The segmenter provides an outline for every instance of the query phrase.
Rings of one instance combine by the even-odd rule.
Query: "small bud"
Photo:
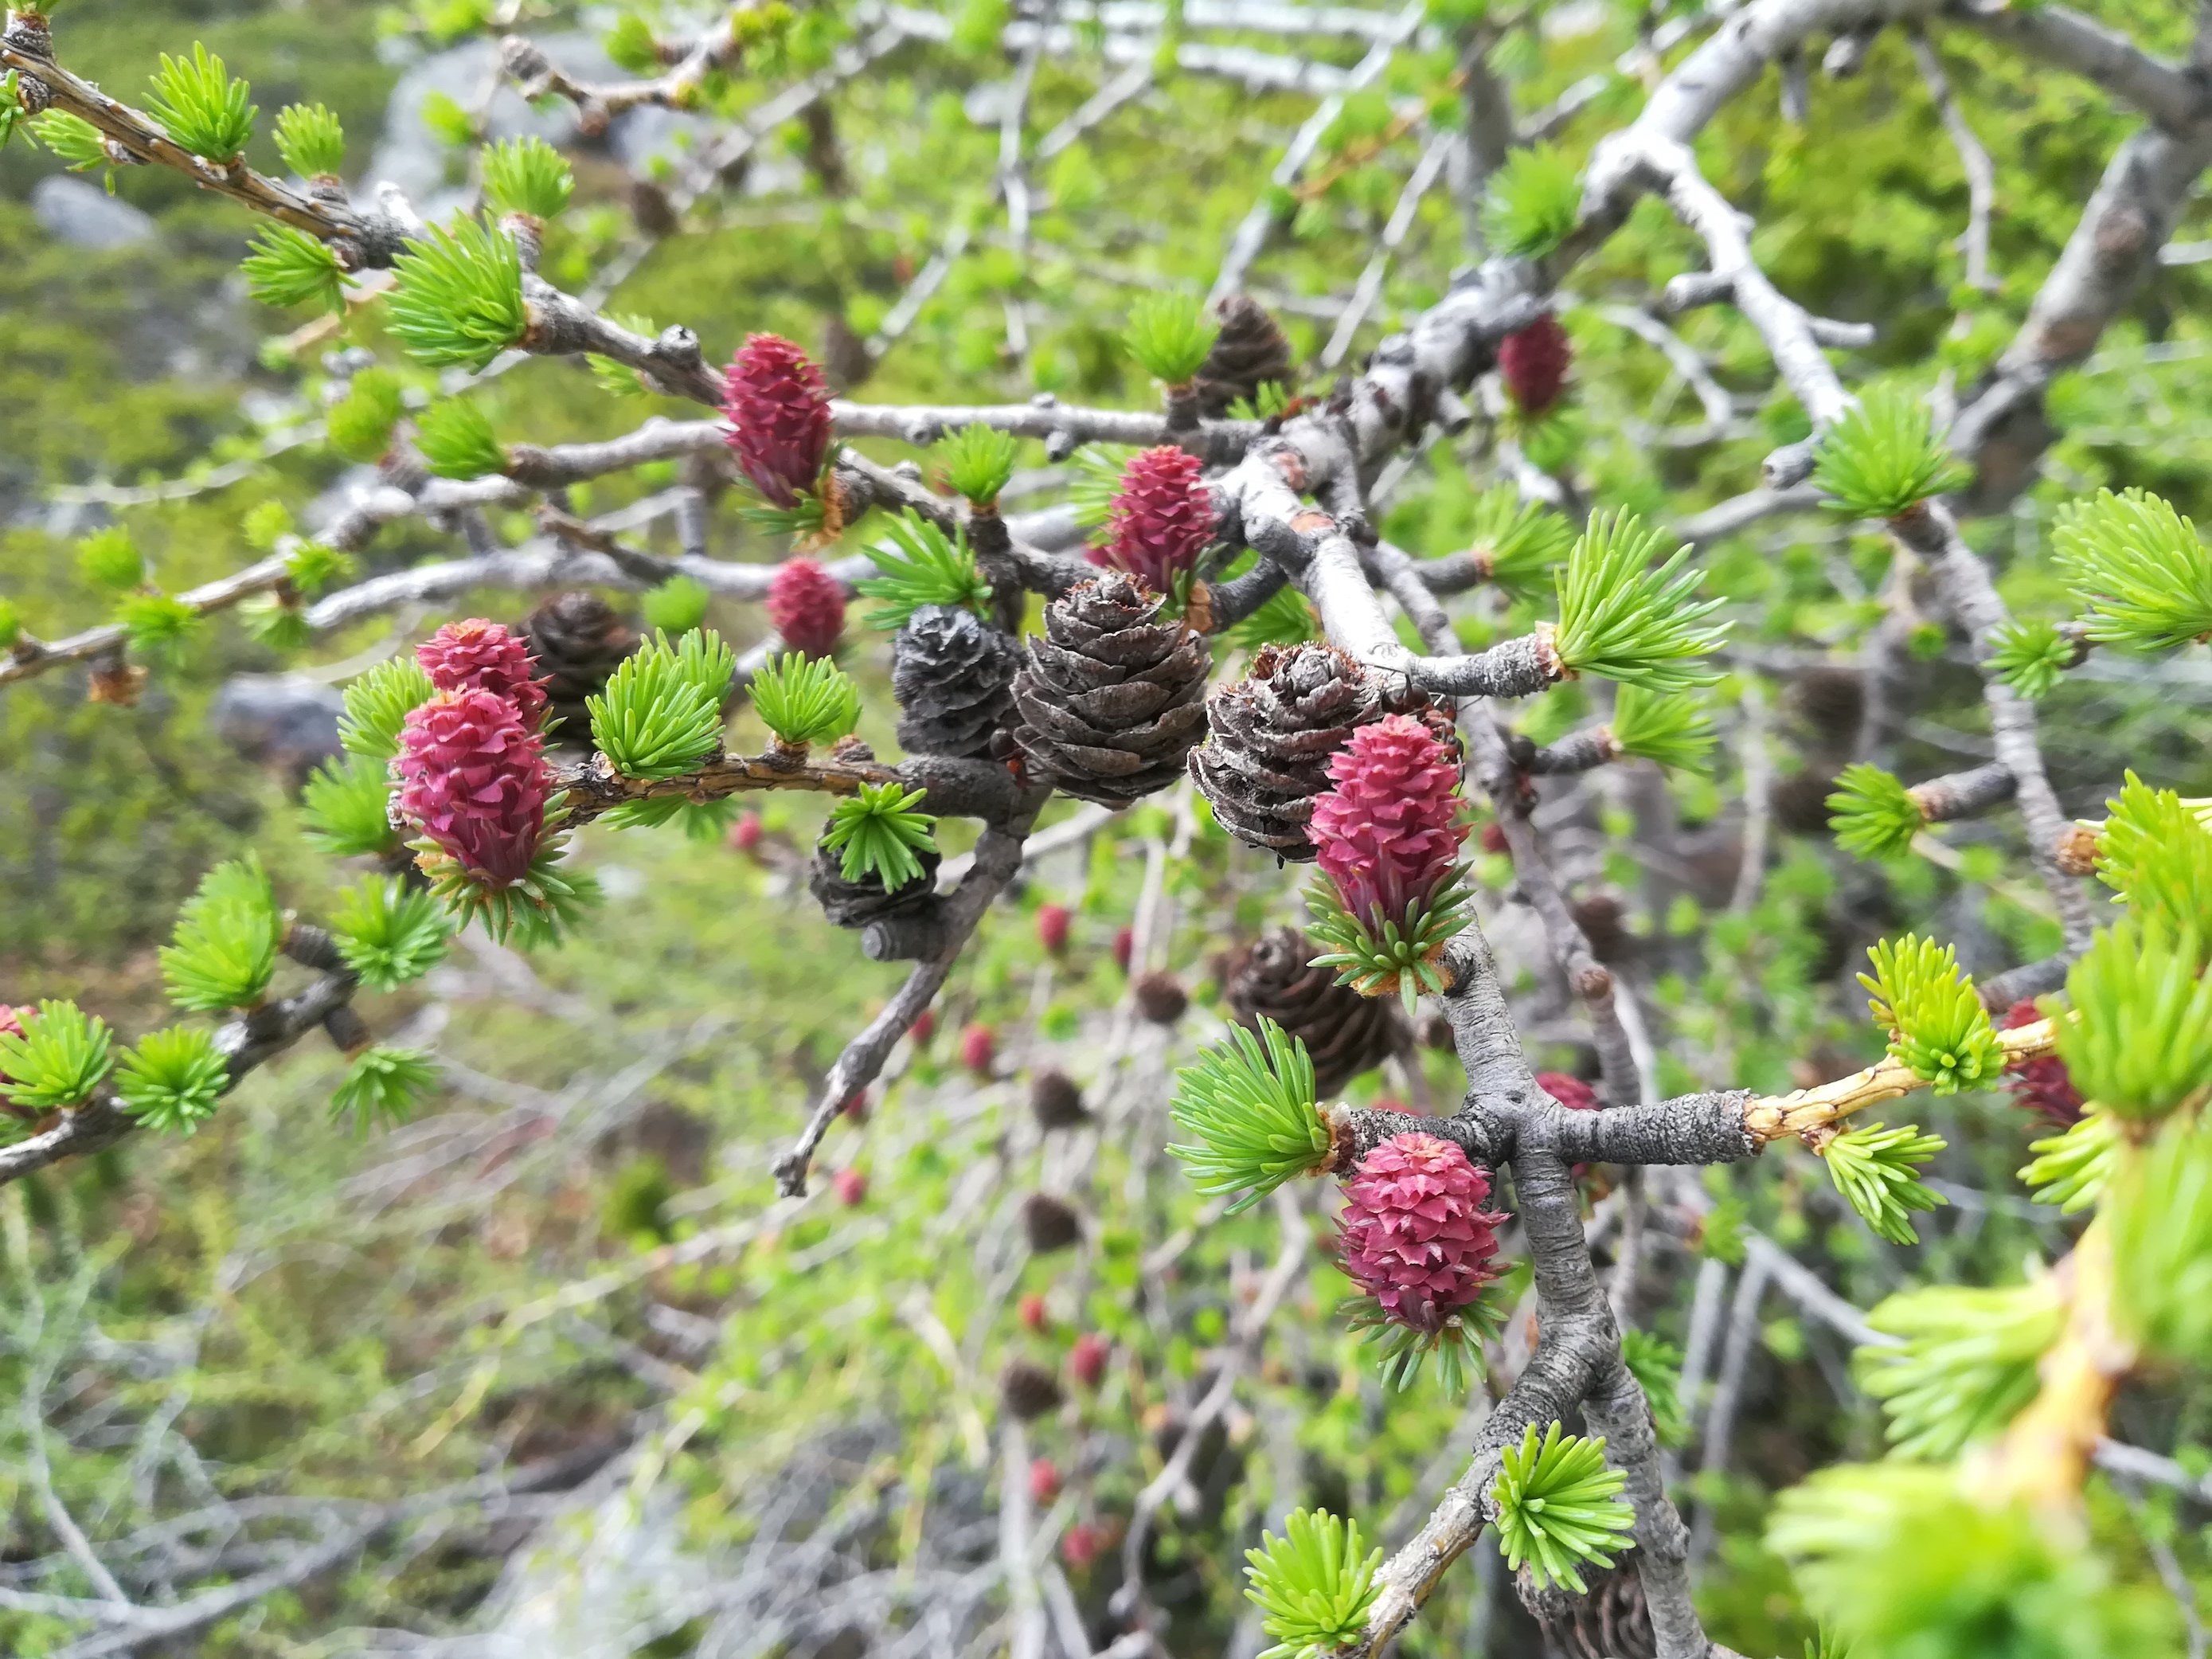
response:
[[[1503,826],[1494,819],[1482,825],[1480,838],[1480,844],[1484,853],[1494,855],[1510,855],[1510,848]]]
[[[1102,1381],[1110,1352],[1110,1346],[1104,1337],[1096,1333],[1085,1333],[1078,1338],[1070,1353],[1069,1367],[1076,1380],[1085,1389],[1096,1389]]]
[[[1052,1504],[1061,1490],[1061,1477],[1054,1463],[1048,1457],[1039,1456],[1032,1462],[1028,1476],[1029,1493],[1032,1503],[1041,1507]]]
[[[732,824],[726,836],[727,846],[732,850],[757,859],[764,835],[763,819],[758,811],[744,812]]]
[[[1044,1298],[1040,1295],[1033,1293],[1023,1297],[1018,1305],[1018,1315],[1022,1323],[1031,1331],[1043,1332],[1048,1324],[1048,1316]]]
[[[846,598],[843,587],[824,566],[811,558],[796,557],[780,566],[770,583],[766,601],[768,617],[790,649],[814,657],[827,656],[835,649],[845,622]]]
[[[925,1047],[930,1042],[936,1026],[936,1018],[933,1009],[925,1008],[915,1018],[909,1029],[910,1036],[917,1048]]]
[[[1091,1120],[1079,1087],[1066,1074],[1054,1068],[1037,1073],[1032,1079],[1031,1109],[1040,1129],[1046,1131],[1077,1127]]]
[[[848,1168],[837,1171],[833,1179],[833,1188],[840,1201],[848,1207],[856,1207],[864,1201],[867,1188],[866,1176],[859,1169]]]
[[[1593,1110],[1598,1109],[1599,1103],[1594,1088],[1588,1082],[1569,1074],[1555,1072],[1543,1072],[1536,1074],[1535,1080],[1539,1087],[1561,1106],[1572,1110]]]
[[[1042,906],[1036,915],[1036,929],[1040,942],[1048,951],[1056,957],[1064,955],[1068,945],[1072,913],[1065,907],[1054,902]]]
[[[1030,1360],[1018,1358],[1009,1361],[1000,1375],[1001,1398],[1007,1409],[1020,1421],[1030,1421],[1057,1409],[1064,1398],[1059,1382],[1053,1373]]]
[[[1113,954],[1117,967],[1125,974],[1128,971],[1133,956],[1134,938],[1133,927],[1124,926],[1117,930],[1114,939]]]
[[[1555,316],[1547,312],[1531,325],[1503,339],[1497,356],[1500,376],[1517,406],[1527,416],[1540,416],[1559,402],[1572,359],[1571,342]]]
[[[1079,1571],[1088,1566],[1104,1548],[1104,1540],[1101,1528],[1086,1522],[1077,1522],[1067,1528],[1061,1537],[1060,1549],[1062,1560],[1069,1568]]]
[[[1022,1203],[1022,1223],[1030,1249],[1036,1254],[1048,1254],[1072,1247],[1081,1238],[1081,1223],[1078,1212],[1063,1200],[1048,1194],[1041,1192],[1030,1194]]]
[[[996,1038],[992,1028],[986,1024],[974,1023],[964,1028],[961,1035],[960,1049],[962,1064],[979,1077],[988,1077],[996,1057]]]
[[[865,1087],[855,1091],[847,1098],[841,1108],[841,1112],[843,1116],[856,1122],[865,1122],[866,1117],[867,1093]]]
[[[1182,1018],[1188,1007],[1188,995],[1174,975],[1164,970],[1156,970],[1139,976],[1133,985],[1133,995],[1138,1011],[1147,1021],[1164,1025],[1171,1025]]]

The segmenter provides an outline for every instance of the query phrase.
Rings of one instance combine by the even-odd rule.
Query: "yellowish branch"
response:
[[[1843,1079],[1783,1096],[1754,1097],[1745,1105],[1743,1123],[1747,1133],[1765,1142],[1802,1135],[1866,1109],[1929,1086],[1927,1082],[1894,1058],[1886,1058],[1876,1065]],[[2007,1063],[2041,1057],[2055,1048],[2055,1024],[2048,1018],[1996,1033]]]

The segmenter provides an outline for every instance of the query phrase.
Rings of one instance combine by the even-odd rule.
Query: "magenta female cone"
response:
[[[554,775],[542,756],[542,738],[523,721],[514,705],[487,690],[442,691],[407,715],[395,764],[401,784],[398,799],[402,816],[486,887],[501,890],[528,877],[541,842]]]
[[[771,581],[765,603],[769,618],[787,646],[810,657],[826,657],[833,652],[844,629],[847,599],[843,586],[819,561],[796,556],[780,566]]]
[[[1501,377],[1519,409],[1528,416],[1541,416],[1560,399],[1572,358],[1571,343],[1563,326],[1548,312],[1527,328],[1506,337],[1499,344],[1498,360]]]
[[[787,510],[796,507],[799,493],[811,489],[821,471],[831,439],[830,398],[823,374],[798,346],[778,335],[750,334],[726,370],[724,412],[731,425],[726,440],[743,473],[769,504]]]
[[[547,694],[537,675],[537,665],[526,642],[502,625],[478,617],[447,624],[416,648],[418,662],[439,691],[487,691],[514,705],[525,727],[535,731],[547,703]]]
[[[1143,451],[1129,461],[1109,507],[1109,539],[1103,551],[1104,562],[1136,577],[1158,595],[1170,594],[1176,578],[1189,572],[1214,538],[1218,522],[1198,459],[1180,448],[1165,446]]]
[[[1346,1203],[1340,1218],[1340,1256],[1343,1269],[1363,1293],[1375,1299],[1387,1322],[1428,1334],[1439,1334],[1451,1316],[1470,1305],[1502,1271],[1495,1263],[1498,1229],[1510,1216],[1482,1209],[1491,1190],[1488,1176],[1455,1144],[1419,1132],[1395,1136],[1370,1152],[1345,1186]]]
[[[1333,881],[1347,913],[1376,932],[1388,922],[1403,922],[1415,905],[1426,902],[1453,875],[1466,830],[1457,823],[1457,772],[1449,751],[1421,722],[1407,715],[1393,715],[1356,730],[1328,765],[1334,788],[1316,799],[1310,830],[1321,868]]]

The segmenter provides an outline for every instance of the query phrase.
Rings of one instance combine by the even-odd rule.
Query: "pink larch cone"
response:
[[[724,412],[731,425],[726,441],[745,477],[765,500],[780,508],[793,508],[800,492],[812,488],[828,452],[832,434],[829,394],[822,373],[793,343],[773,334],[752,334],[726,370]]]
[[[408,714],[396,763],[402,786],[398,797],[402,816],[489,888],[506,888],[526,877],[543,837],[545,811],[554,781],[538,734],[526,726],[514,705],[487,690],[442,691]]]
[[[1159,594],[1168,594],[1176,577],[1190,570],[1214,538],[1218,523],[1198,459],[1173,446],[1143,450],[1128,463],[1109,509],[1109,539],[1098,561],[1132,574]]]
[[[1528,416],[1542,416],[1557,403],[1564,390],[1566,374],[1572,360],[1571,344],[1566,332],[1553,314],[1547,313],[1528,327],[1505,337],[1499,344],[1498,360],[1501,377],[1518,407]]]
[[[835,648],[843,630],[847,602],[843,587],[824,566],[811,558],[795,557],[780,566],[771,581],[765,603],[769,618],[787,647],[811,657],[828,656]]]
[[[547,695],[537,674],[537,665],[526,641],[498,623],[478,617],[447,624],[416,647],[417,661],[440,691],[486,690],[514,704],[525,726],[534,731],[547,704]]]
[[[1413,904],[1427,901],[1452,875],[1467,831],[1456,823],[1458,774],[1449,750],[1419,721],[1407,715],[1393,715],[1354,730],[1346,745],[1328,763],[1334,788],[1316,798],[1310,830],[1321,867],[1334,883],[1347,911],[1378,933],[1382,922],[1403,922]]]
[[[2002,1085],[2014,1095],[2015,1103],[2035,1113],[2056,1128],[2067,1128],[2081,1119],[2085,1107],[2084,1098],[2073,1084],[2066,1063],[2054,1054],[2013,1061],[2007,1066]],[[1996,1022],[1999,1028],[2009,1030],[2033,1023],[2044,1017],[2031,999],[2017,1001]]]
[[[1598,1100],[1594,1088],[1586,1081],[1569,1074],[1554,1072],[1542,1072],[1535,1074],[1535,1083],[1561,1106],[1572,1110],[1598,1110]]]
[[[1450,1316],[1472,1304],[1502,1270],[1495,1263],[1498,1230],[1510,1217],[1482,1209],[1492,1191],[1489,1178],[1457,1145],[1428,1134],[1409,1133],[1393,1137],[1370,1153],[1344,1188],[1346,1200],[1340,1218],[1340,1255],[1343,1269],[1362,1291],[1374,1297],[1389,1322],[1430,1334],[1441,1331]]]

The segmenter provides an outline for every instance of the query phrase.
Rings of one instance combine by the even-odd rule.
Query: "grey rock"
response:
[[[106,194],[102,187],[82,178],[67,174],[55,174],[41,179],[32,189],[29,204],[43,228],[56,239],[74,246],[96,250],[110,250],[137,245],[154,239],[158,234],[156,222],[145,212]]]
[[[334,688],[302,675],[234,675],[219,690],[213,708],[216,732],[246,759],[282,770],[297,783],[325,759],[342,752],[337,732],[343,699]]]

